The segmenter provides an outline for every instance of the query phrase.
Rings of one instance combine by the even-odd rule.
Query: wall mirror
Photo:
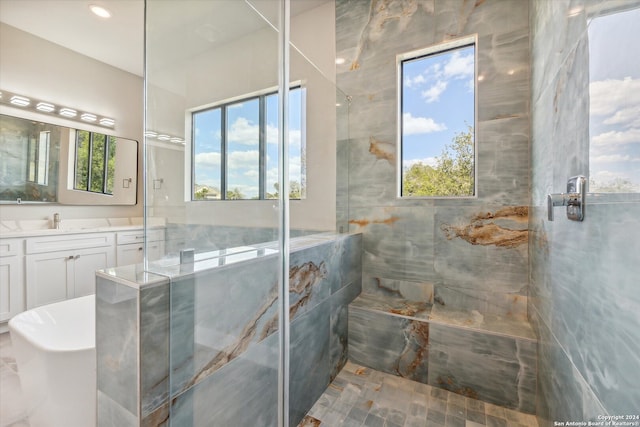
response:
[[[0,203],[9,204],[36,203],[55,203],[73,205],[135,205],[137,192],[137,164],[138,142],[101,133],[75,129],[7,115],[0,115]]]

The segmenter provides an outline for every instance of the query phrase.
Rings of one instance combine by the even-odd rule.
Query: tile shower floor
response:
[[[470,427],[486,426],[491,427],[539,427],[535,417],[445,391],[434,387],[370,369],[348,362],[340,373],[312,408],[298,427],[344,427],[361,426],[384,427],[429,427],[433,426]],[[29,427],[25,416],[26,412],[10,338],[8,333],[1,333],[0,338],[0,427]]]
[[[535,416],[521,413],[406,379],[377,371],[348,362],[343,369],[312,408],[298,427],[332,427],[336,426],[349,427],[360,426],[383,427],[430,427],[434,426],[469,427],[485,426],[506,427],[539,427]]]

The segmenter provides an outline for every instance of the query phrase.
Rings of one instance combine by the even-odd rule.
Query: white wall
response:
[[[72,106],[116,119],[115,136],[137,140],[140,148],[138,174],[138,182],[142,182],[143,100],[143,83],[142,78],[87,57],[7,25],[0,22],[0,88],[62,105]],[[0,220],[21,219],[41,219],[50,218],[53,212],[61,212],[63,219],[109,217],[129,217],[142,216],[142,190],[140,185],[136,206],[69,206],[45,204],[41,205],[1,205],[0,210]],[[48,123],[103,132],[103,128],[89,126],[47,115],[40,115],[39,119]],[[37,113],[27,114],[22,110],[2,105],[0,113],[30,118],[39,118]]]
[[[305,200],[291,202],[291,227],[296,228],[331,230],[335,228],[336,156],[335,19],[334,2],[328,3],[292,18],[292,41],[303,54],[291,49],[291,81],[300,81],[307,90],[307,196]],[[189,141],[190,126],[184,115],[190,109],[267,89],[277,86],[277,34],[272,28],[267,28],[180,63],[156,68],[153,56],[149,62],[148,128],[174,135],[183,135]],[[184,202],[184,152],[158,146],[149,149],[149,207],[151,215],[164,216],[174,222],[262,227],[277,226],[277,211],[271,201]],[[152,179],[163,179],[163,186],[153,191],[151,185]]]

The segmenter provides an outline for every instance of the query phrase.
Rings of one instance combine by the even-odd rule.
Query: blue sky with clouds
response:
[[[228,105],[227,111],[227,190],[238,189],[247,199],[258,197],[259,187],[259,103],[257,98]],[[220,108],[196,113],[194,120],[194,150],[195,184],[221,188],[221,115]],[[302,177],[302,128],[304,89],[293,89],[290,95],[289,132],[290,179],[300,182]],[[278,178],[278,97],[274,94],[266,97],[266,139],[267,143],[266,174],[266,192],[273,192]]]
[[[590,118],[590,179],[602,186],[618,178],[629,181],[634,185],[626,191],[640,192],[640,56],[633,51],[634,41],[640,39],[640,7],[632,10],[595,18],[590,22],[588,32],[589,40]],[[588,189],[597,192],[598,187]]]
[[[402,138],[403,142],[402,153],[403,170],[418,162],[431,165],[435,165],[435,158],[441,154],[444,146],[451,143],[456,134],[468,131],[466,126],[474,126],[474,111],[475,107],[474,96],[475,83],[474,46],[466,46],[442,53],[405,61],[402,67]]]

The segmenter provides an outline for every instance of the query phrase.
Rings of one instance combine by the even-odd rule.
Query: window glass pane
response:
[[[303,129],[304,111],[304,89],[297,88],[290,91],[289,118],[289,159],[290,199],[302,199],[305,195],[305,149]]]
[[[303,101],[304,97],[304,89],[297,88],[290,90],[289,107],[289,171],[290,199],[300,199],[305,197],[305,157],[303,127],[304,111]],[[267,143],[266,198],[277,198],[279,190],[277,185],[278,179],[278,95],[274,94],[267,97],[266,105],[267,129]]]
[[[193,192],[193,199],[198,200],[221,199],[221,108],[211,109],[193,114],[194,152],[193,171],[194,169]]]
[[[49,154],[50,132],[44,131],[39,134],[38,154],[37,159],[38,166],[37,179],[37,183],[41,185],[48,185],[48,170]]]
[[[401,112],[402,196],[474,196],[475,161],[474,146],[475,90],[475,45],[470,45],[405,60],[401,64],[402,89]]]
[[[94,133],[91,150],[91,160],[90,183],[90,191],[102,193],[104,190],[104,177],[105,143],[106,136],[103,134]]]
[[[115,163],[116,145],[117,145],[115,137],[109,135],[108,140],[108,145],[107,152],[108,150],[107,171],[107,182],[105,192],[107,194],[113,194],[114,179],[115,169]]]
[[[277,199],[279,195],[278,178],[278,100],[278,94],[273,94],[266,97],[266,160],[266,172],[265,197],[268,199]]]
[[[626,46],[633,40],[640,38],[640,8],[627,10],[622,8],[614,13],[594,18],[588,25],[589,73],[589,134],[590,138],[589,153],[589,192],[606,193],[640,193],[640,56],[636,54],[627,54]]]
[[[74,189],[83,190],[88,190],[88,170],[89,154],[90,132],[78,130],[76,134],[76,149],[75,176]]]
[[[259,181],[260,177],[259,168],[259,100],[256,98],[227,106],[227,164],[226,199],[259,199]]]

